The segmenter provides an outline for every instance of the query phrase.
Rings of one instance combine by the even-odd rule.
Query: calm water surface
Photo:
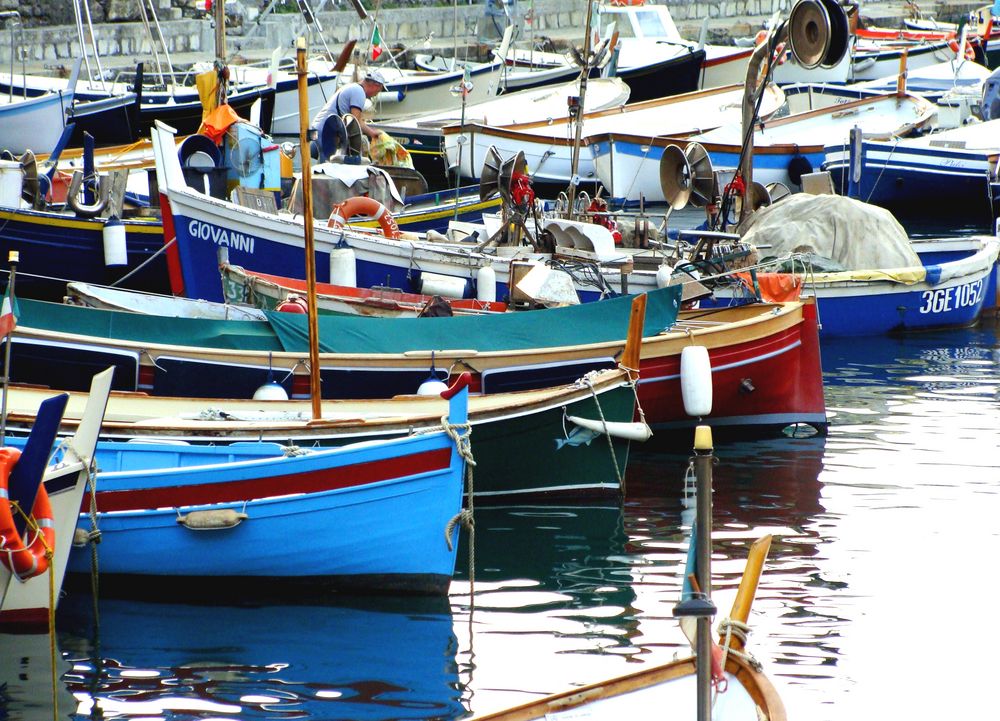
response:
[[[728,611],[748,542],[767,532],[776,537],[751,618],[751,649],[780,689],[791,718],[834,721],[876,718],[942,719],[965,715],[995,717],[989,678],[993,613],[1000,591],[996,570],[1000,553],[1000,349],[993,325],[981,329],[887,339],[824,343],[823,358],[831,425],[829,437],[718,444],[716,473],[714,566],[717,606]],[[87,595],[69,598],[59,613],[59,717],[96,718],[95,697],[105,719],[447,719],[488,710],[669,659],[686,648],[670,612],[679,592],[688,517],[681,501],[687,454],[636,453],[625,506],[477,508],[475,606],[470,618],[469,578],[465,562],[446,602],[392,602],[358,598],[337,605],[201,606],[104,599],[100,604],[100,631],[95,633]],[[47,636],[0,636],[0,719],[40,721],[53,718]]]

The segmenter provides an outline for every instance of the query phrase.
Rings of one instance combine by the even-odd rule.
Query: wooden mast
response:
[[[304,37],[299,37],[296,44],[296,67],[298,82],[300,141],[299,156],[301,160],[301,179],[303,191],[303,209],[308,315],[310,383],[310,392],[313,420],[319,420],[322,416],[319,363],[316,279],[311,182],[310,152],[309,148],[308,79],[306,61],[306,41]]]

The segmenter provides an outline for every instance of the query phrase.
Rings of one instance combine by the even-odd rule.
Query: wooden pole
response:
[[[306,41],[304,37],[297,38],[296,65],[298,88],[300,136],[301,179],[303,191],[303,213],[308,314],[309,344],[310,388],[313,420],[319,420],[322,416],[319,359],[315,256],[313,226],[313,207],[311,187],[311,174],[309,142],[308,85],[308,74],[306,62]]]
[[[575,219],[574,207],[576,192],[576,183],[578,170],[582,130],[584,119],[587,84],[591,68],[590,61],[593,4],[593,0],[588,0],[583,53],[585,64],[581,71],[579,104],[578,113],[574,125],[574,143],[572,147],[571,166],[571,180],[568,190],[569,218]]]
[[[10,360],[12,340],[12,334],[6,336],[4,350],[4,372],[2,386],[2,401],[0,409],[0,446],[5,443],[7,399],[10,375]],[[19,251],[10,250],[8,260],[10,266],[8,294],[13,304],[15,298],[14,291],[15,286],[16,268],[19,261]]]
[[[713,446],[711,428],[706,425],[696,426],[694,449],[694,462],[697,481],[696,502],[696,540],[697,580],[706,599],[710,599],[712,591],[711,560],[712,538],[712,482]],[[711,721],[712,716],[711,617],[700,615],[697,619],[696,646],[697,720],[702,721]]]
[[[215,43],[215,50],[216,58],[220,63],[225,64],[226,52],[226,47],[225,28],[226,24],[225,11],[225,0],[215,0],[213,5],[215,28],[214,27]]]

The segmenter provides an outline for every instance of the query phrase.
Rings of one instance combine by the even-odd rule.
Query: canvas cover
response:
[[[794,253],[809,253],[831,260],[845,271],[870,271],[888,269],[920,269],[922,265],[903,228],[887,210],[852,199],[836,195],[795,194],[757,212],[751,217],[743,230],[743,239],[758,246],[762,259],[784,257]]]
[[[322,316],[318,319],[321,352],[363,354],[373,353],[396,354],[415,350],[475,349],[482,352],[567,346],[624,340],[628,328],[632,296],[623,296],[592,303],[555,309],[445,318],[374,318],[347,316]],[[97,309],[20,299],[20,327],[136,342],[222,349],[308,352],[307,315],[267,311],[268,322],[176,318]],[[648,293],[644,336],[654,335],[674,325],[680,302],[681,286],[673,286]]]
[[[632,296],[622,296],[595,302],[551,309],[444,318],[376,318],[319,316],[319,352],[328,353],[396,354],[419,350],[474,349],[480,352],[509,351],[570,346],[623,340],[626,336],[630,315]],[[652,336],[672,326],[676,320],[682,286],[672,286],[648,293],[644,330],[644,336]],[[267,315],[285,350],[299,352],[308,352],[308,318],[304,315],[266,311]]]

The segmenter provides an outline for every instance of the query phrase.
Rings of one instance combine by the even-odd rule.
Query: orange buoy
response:
[[[48,570],[55,539],[52,510],[44,484],[39,485],[30,516],[33,520],[27,533],[31,538],[30,542],[22,538],[15,525],[14,514],[9,497],[8,486],[10,473],[20,456],[20,450],[3,447],[0,451],[0,562],[22,581],[43,573]]]
[[[377,220],[385,237],[394,239],[398,239],[401,235],[399,228],[392,215],[381,203],[374,199],[366,196],[357,196],[346,200],[334,206],[328,221],[328,227],[340,229],[348,219],[357,216],[372,216]]]

